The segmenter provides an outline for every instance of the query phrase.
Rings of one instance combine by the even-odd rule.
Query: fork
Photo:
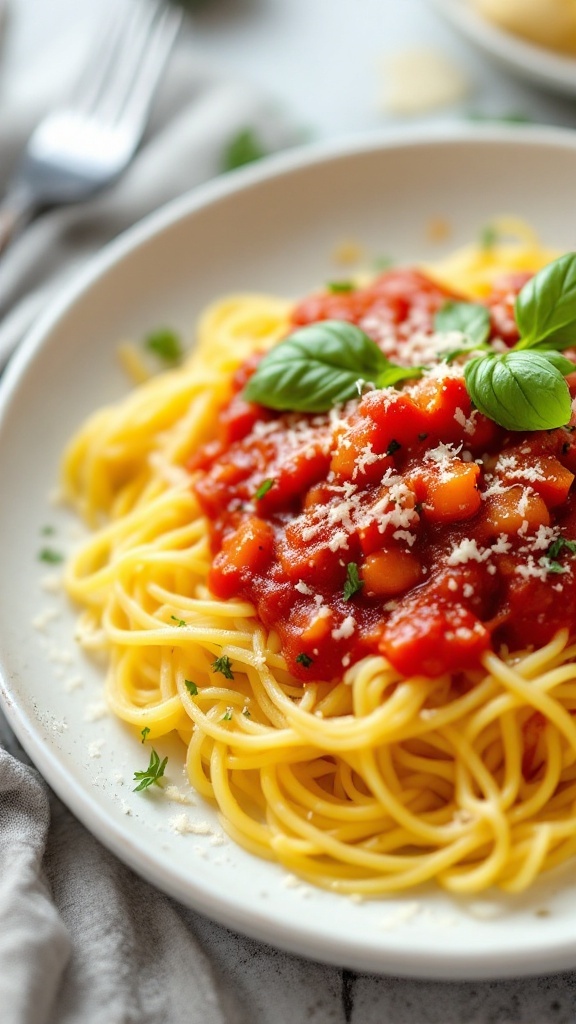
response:
[[[116,2],[112,23],[106,25],[100,43],[96,47],[70,101],[48,113],[33,131],[9,184],[6,195],[0,206],[0,253],[26,224],[45,209],[58,205],[84,201],[117,179],[130,162],[141,140],[156,87],[180,26],[182,15],[175,7],[168,7],[163,0],[138,0],[122,5],[122,14],[118,17]]]

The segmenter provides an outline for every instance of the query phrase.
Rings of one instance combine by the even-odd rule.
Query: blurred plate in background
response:
[[[576,96],[576,58],[560,54],[531,43],[506,31],[482,17],[473,5],[473,0],[427,0],[431,5],[457,30],[472,43],[500,64],[518,76],[546,89],[572,96]]]

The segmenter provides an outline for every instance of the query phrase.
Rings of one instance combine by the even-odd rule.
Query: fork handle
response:
[[[0,256],[15,237],[19,232],[32,218],[34,214],[34,205],[24,193],[9,193],[0,204]]]

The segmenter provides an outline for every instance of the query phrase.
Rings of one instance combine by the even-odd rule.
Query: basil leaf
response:
[[[537,348],[535,351],[546,358],[550,363],[558,369],[563,376],[576,372],[576,365],[559,352],[555,350],[549,350]]]
[[[525,352],[512,350],[506,354],[480,357],[471,361],[464,368],[466,384],[472,401],[481,412],[505,428],[511,430],[530,430],[550,429],[565,425],[571,417],[571,400],[569,390],[560,370],[555,367],[544,354],[535,351]]]
[[[515,349],[532,348],[545,342],[547,347],[561,349],[576,343],[576,253],[568,253],[546,266],[527,282],[518,294],[515,304],[515,318],[522,338]]]
[[[426,367],[422,366],[414,366],[406,367],[390,363],[384,356],[388,365],[383,368],[375,382],[379,388],[389,387],[408,379],[419,379],[423,374]]]
[[[486,344],[480,345],[468,345],[453,349],[441,354],[442,361],[449,364],[455,359],[461,356],[476,353],[481,350],[493,351],[490,345]]]
[[[274,409],[304,412],[321,412],[358,395],[357,383],[360,379],[381,387],[389,386],[403,379],[421,376],[421,367],[400,367],[390,363],[375,343],[358,327],[348,322],[335,320],[326,320],[303,327],[287,337],[264,356],[244,390],[245,399]]]
[[[436,331],[443,332],[459,331],[475,344],[481,345],[488,339],[490,332],[490,315],[486,306],[478,303],[459,302],[448,300],[436,313],[434,319],[434,326]]]

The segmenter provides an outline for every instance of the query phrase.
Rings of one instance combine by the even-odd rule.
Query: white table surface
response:
[[[426,0],[205,0],[204,8],[191,19],[189,30],[191,60],[195,51],[202,57],[259,85],[294,115],[311,138],[328,138],[390,126],[407,125],[467,116],[472,113],[495,117],[519,114],[536,121],[576,127],[576,102],[531,87],[491,63],[445,24]],[[73,77],[90,39],[91,29],[109,0],[88,3],[77,0],[9,0],[9,14],[0,66],[0,96],[5,100],[33,97],[35,72],[49,62],[53,69],[54,90]],[[471,85],[468,99],[426,115],[400,119],[386,112],[382,99],[386,91],[386,59],[393,53],[422,47],[433,48],[461,68]]]
[[[208,0],[205,10],[194,17],[188,30],[191,61],[195,54],[257,84],[293,116],[311,138],[329,138],[387,127],[398,127],[466,117],[472,112],[489,117],[519,114],[536,121],[576,127],[576,103],[534,89],[491,64],[443,23],[425,0]],[[441,1005],[451,1008],[444,1019],[456,1020],[453,1014],[462,1007],[462,1024],[570,1024],[576,1023],[575,976],[566,974],[557,978],[512,980],[466,986],[381,979],[378,986],[387,1024],[417,1024],[440,1020]],[[21,108],[23,99],[34,103],[34,73],[49,61],[54,70],[54,94],[74,75],[90,40],[91,29],[107,0],[10,0],[9,18],[0,47],[0,98],[4,110]],[[395,118],[382,108],[386,81],[383,66],[389,54],[422,46],[437,49],[462,68],[471,83],[471,96],[458,104],[412,120]],[[374,998],[375,990],[359,977],[356,988],[358,1004],[365,986],[367,998]],[[429,1017],[427,1007],[435,1005],[435,1012]]]

